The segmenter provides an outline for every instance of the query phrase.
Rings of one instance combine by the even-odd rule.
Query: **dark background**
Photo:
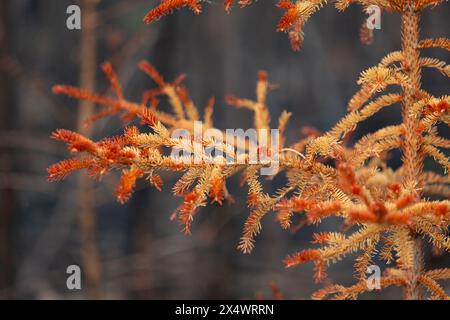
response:
[[[306,299],[318,287],[313,283],[311,265],[285,270],[281,261],[286,255],[306,246],[315,227],[307,226],[295,235],[285,232],[275,223],[272,214],[266,216],[262,233],[252,254],[244,255],[236,250],[243,224],[248,213],[245,203],[246,191],[240,188],[235,178],[229,186],[237,204],[221,207],[213,204],[202,210],[193,223],[193,236],[182,236],[178,223],[169,221],[170,215],[180,202],[169,194],[177,176],[164,176],[166,184],[162,194],[140,182],[137,193],[128,204],[122,206],[116,202],[113,193],[118,177],[114,174],[100,182],[93,183],[91,214],[96,226],[88,229],[89,243],[83,241],[86,232],[80,226],[80,210],[79,181],[76,175],[61,183],[47,183],[46,168],[67,155],[64,146],[48,138],[55,128],[77,129],[78,102],[50,94],[52,85],[60,83],[78,85],[80,74],[80,39],[83,31],[71,31],[66,28],[66,7],[78,1],[58,0],[1,0],[0,5],[0,297],[4,299],[17,298],[47,299],[64,298],[234,299],[253,298],[262,294],[267,298],[272,298],[269,283],[275,282],[287,299]],[[139,101],[143,90],[155,85],[140,73],[136,65],[142,59],[149,59],[169,80],[181,73],[188,73],[186,84],[197,107],[205,105],[211,95],[216,96],[215,125],[220,128],[246,128],[252,125],[252,114],[244,110],[237,111],[223,102],[226,93],[253,99],[257,71],[261,69],[268,71],[270,81],[281,86],[269,95],[268,104],[275,122],[283,109],[294,112],[288,128],[288,142],[294,142],[303,125],[311,125],[323,131],[331,127],[345,112],[347,102],[357,89],[356,80],[362,70],[376,64],[386,53],[400,49],[399,16],[382,14],[382,29],[376,31],[373,45],[360,44],[358,33],[364,17],[360,7],[353,6],[342,14],[329,5],[312,18],[305,28],[305,43],[301,52],[292,52],[286,35],[275,31],[281,12],[274,5],[276,1],[262,0],[245,9],[234,9],[231,14],[224,13],[221,0],[204,3],[204,13],[197,17],[185,8],[149,26],[142,24],[144,14],[160,1],[101,0],[98,7],[96,66],[110,58],[118,71],[127,99]],[[450,6],[446,4],[423,13],[422,38],[449,36],[448,25]],[[362,134],[399,120],[399,105],[364,123],[358,133]],[[444,94],[450,82],[437,72],[427,70],[424,75],[424,88],[437,95]],[[66,290],[66,267],[72,264],[80,265],[83,271],[83,290],[73,292]],[[352,283],[352,259],[347,259],[330,269],[331,279],[346,284]],[[122,125],[116,118],[97,122],[93,135],[97,138],[121,132]],[[400,291],[368,294],[366,298],[399,298]],[[98,66],[97,91],[106,91],[106,82]],[[330,220],[319,226],[320,230],[336,229],[336,221]],[[445,264],[445,257],[428,259],[434,266]],[[273,190],[283,179],[267,184],[267,191]],[[434,56],[446,60],[446,52],[433,51]],[[97,253],[84,260],[82,250]],[[89,278],[90,268],[101,276]]]

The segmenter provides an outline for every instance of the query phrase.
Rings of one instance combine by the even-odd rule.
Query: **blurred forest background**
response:
[[[285,270],[281,261],[285,256],[307,245],[313,226],[307,226],[294,234],[281,230],[270,214],[265,218],[263,230],[252,255],[244,255],[236,250],[243,224],[248,213],[245,197],[236,178],[229,187],[236,200],[235,205],[209,206],[201,211],[194,223],[192,237],[181,234],[177,223],[168,220],[179,201],[169,192],[177,176],[166,176],[164,191],[160,193],[142,183],[132,200],[125,206],[118,205],[113,195],[118,176],[113,174],[100,182],[93,182],[76,175],[62,183],[47,183],[45,168],[68,155],[64,146],[48,138],[55,128],[79,130],[98,138],[119,133],[123,126],[117,118],[104,120],[89,128],[84,128],[79,120],[91,112],[93,106],[52,95],[51,87],[59,82],[107,92],[107,83],[100,71],[100,63],[110,59],[118,72],[128,99],[139,101],[143,90],[155,85],[136,68],[141,59],[149,59],[169,80],[181,73],[188,73],[186,84],[196,105],[205,105],[211,95],[216,96],[215,123],[218,128],[246,128],[252,124],[252,114],[235,110],[224,103],[225,94],[253,98],[258,69],[268,70],[270,81],[281,87],[269,95],[268,103],[274,120],[285,109],[294,113],[288,128],[290,143],[294,141],[304,126],[311,125],[322,131],[331,127],[345,112],[347,102],[357,89],[356,82],[360,71],[377,63],[387,52],[399,49],[399,17],[388,14],[382,14],[382,29],[375,31],[373,45],[364,45],[359,42],[359,28],[365,17],[360,7],[355,6],[341,14],[328,5],[306,25],[305,43],[300,53],[292,52],[286,35],[274,31],[281,13],[273,5],[278,1],[262,0],[245,9],[236,9],[226,15],[219,0],[204,4],[204,14],[196,16],[186,8],[148,27],[141,20],[146,12],[157,4],[158,0],[0,0],[0,298],[63,299],[92,298],[161,299],[236,299],[261,297],[272,298],[270,283],[276,283],[286,299],[307,299],[318,286],[313,283],[311,265]],[[422,22],[422,37],[449,37],[448,23],[450,6],[445,4],[433,10],[426,10]],[[424,86],[437,96],[449,91],[448,80],[432,70],[424,75]],[[381,113],[365,124],[358,135],[399,120],[399,106],[396,112]],[[72,4],[82,5],[83,29],[72,31],[66,28],[66,8]],[[69,291],[66,287],[66,267],[73,264],[82,266],[82,291]],[[330,270],[331,279],[348,284],[352,281],[352,263],[345,260]],[[370,293],[367,298],[398,298],[400,293],[387,290],[382,294]],[[433,257],[429,254],[427,261],[436,266],[450,262],[447,256]],[[331,220],[319,226],[324,230],[336,229],[337,221]],[[280,181],[267,182],[267,191],[275,189]],[[436,56],[446,61],[445,53],[437,51]],[[391,164],[398,165],[398,158],[394,157]]]

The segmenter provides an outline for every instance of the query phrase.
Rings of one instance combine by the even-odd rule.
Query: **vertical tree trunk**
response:
[[[83,173],[79,178],[79,201],[80,205],[79,220],[82,244],[81,251],[82,261],[88,295],[93,298],[101,298],[100,282],[101,278],[101,266],[98,253],[96,238],[96,229],[93,192],[93,185],[89,178]],[[82,23],[81,40],[80,63],[80,87],[91,91],[95,91],[96,81],[97,59],[97,44],[96,33],[97,15],[96,10],[99,0],[82,0]],[[81,101],[80,106],[78,120],[78,132],[89,137],[92,133],[92,128],[83,126],[83,121],[93,113],[94,109],[94,104],[88,101]]]
[[[405,171],[404,185],[407,192],[411,194],[421,195],[420,189],[422,183],[421,179],[423,167],[423,162],[424,158],[420,150],[421,138],[417,133],[418,119],[411,111],[417,99],[417,94],[421,87],[421,77],[420,52],[418,48],[419,40],[419,24],[420,18],[419,13],[414,10],[414,5],[413,1],[409,1],[402,14],[402,25],[401,34],[402,38],[403,68],[411,81],[403,86],[403,101],[402,112],[403,122],[405,129],[405,135],[403,145],[403,167]],[[423,247],[421,238],[411,232],[411,236],[414,244],[414,262],[412,270],[407,270],[408,278],[408,284],[404,289],[404,299],[417,300],[422,298],[420,287],[417,281],[418,276],[422,273],[423,265]]]
[[[9,185],[8,173],[13,169],[13,157],[12,150],[8,150],[2,157],[2,161],[0,171],[6,175],[0,190],[0,285],[0,289],[7,289],[5,298],[13,298],[13,293],[8,289],[12,286],[14,277],[13,254],[14,219],[15,205],[15,192]],[[7,70],[2,70],[0,65],[0,129],[5,130],[10,130],[13,119],[14,103],[13,80]],[[0,1],[0,64],[5,63],[6,59],[10,55],[9,18],[9,0]]]
[[[415,12],[413,6],[412,0],[406,7],[402,15],[402,37],[403,67],[411,82],[403,85],[403,102],[402,115],[405,128],[405,137],[403,149],[403,160],[405,171],[405,185],[409,192],[417,193],[420,186],[420,179],[423,167],[423,157],[420,152],[420,137],[416,132],[419,120],[411,111],[417,99],[417,94],[421,87],[421,80],[420,53],[418,48],[419,38],[419,13]]]
[[[423,300],[422,290],[418,281],[418,277],[422,274],[423,270],[423,245],[421,237],[416,235],[411,235],[415,238],[413,239],[414,243],[414,262],[412,270],[408,270],[408,285],[404,289],[403,295],[405,300]]]

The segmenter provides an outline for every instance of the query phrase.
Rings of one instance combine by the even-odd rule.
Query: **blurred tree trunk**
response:
[[[79,201],[80,205],[79,220],[81,235],[81,255],[87,290],[90,297],[98,299],[102,296],[100,287],[101,275],[101,266],[98,252],[96,236],[96,225],[94,208],[93,187],[91,180],[83,173],[79,178]],[[100,0],[85,0],[81,1],[82,17],[81,45],[80,56],[80,87],[90,91],[95,91],[96,87],[97,53],[97,48],[96,27],[98,18],[96,8]],[[92,135],[92,127],[85,127],[83,121],[93,113],[95,105],[88,101],[81,101],[79,106],[78,125],[77,131],[86,136]]]
[[[0,170],[4,175],[4,179],[0,183],[1,188],[0,193],[1,200],[0,205],[0,289],[7,289],[4,298],[13,298],[13,292],[8,289],[12,286],[14,278],[13,251],[14,222],[15,202],[15,192],[10,185],[9,171],[10,173],[14,164],[12,150],[7,150],[2,156],[0,160]],[[10,39],[9,8],[10,0],[4,0],[0,2],[0,131],[6,131],[11,129],[11,124],[13,121],[14,104],[13,79],[7,70],[2,66],[10,55],[11,47]]]

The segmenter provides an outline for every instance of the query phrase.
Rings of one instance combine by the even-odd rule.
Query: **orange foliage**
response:
[[[421,239],[430,239],[434,247],[442,251],[450,251],[450,239],[447,233],[450,223],[449,180],[450,162],[444,150],[450,146],[447,138],[439,136],[438,125],[449,125],[449,96],[436,97],[421,88],[420,76],[423,66],[432,67],[447,75],[448,65],[431,58],[421,58],[420,53],[422,48],[441,48],[449,51],[449,40],[444,38],[419,40],[419,17],[423,8],[443,1],[362,1],[336,0],[336,7],[342,11],[354,1],[363,5],[377,4],[384,10],[401,14],[401,50],[389,54],[377,65],[362,72],[358,84],[360,88],[347,105],[347,114],[332,128],[324,133],[308,127],[302,129],[303,135],[294,143],[285,147],[285,130],[290,113],[284,111],[279,118],[281,149],[267,152],[279,154],[280,175],[285,175],[287,183],[273,194],[266,193],[260,181],[261,164],[243,163],[212,163],[202,160],[197,163],[178,161],[163,152],[168,148],[179,148],[194,155],[196,151],[218,146],[233,156],[235,144],[217,146],[210,138],[193,136],[194,121],[200,121],[200,113],[189,96],[187,88],[183,85],[184,75],[168,83],[149,62],[141,62],[138,67],[154,80],[158,87],[145,91],[141,102],[131,102],[125,99],[118,77],[108,62],[102,68],[117,97],[108,97],[70,86],[57,85],[52,89],[54,93],[92,102],[102,107],[88,122],[116,114],[127,120],[138,118],[152,132],[143,134],[137,127],[127,127],[121,135],[96,142],[68,130],[56,130],[52,137],[67,143],[71,152],[82,153],[83,157],[64,160],[48,168],[49,181],[62,180],[76,170],[86,169],[91,176],[99,177],[113,169],[123,171],[116,193],[117,198],[122,204],[129,199],[135,188],[137,179],[147,176],[151,185],[160,191],[164,182],[157,172],[168,171],[183,173],[173,188],[174,195],[183,197],[183,201],[171,218],[178,218],[185,233],[190,233],[193,219],[199,208],[213,202],[222,205],[224,199],[231,199],[227,189],[227,181],[231,176],[241,174],[241,182],[248,184],[247,201],[251,211],[245,223],[238,249],[250,254],[261,231],[263,218],[270,212],[276,212],[276,218],[284,229],[289,229],[294,213],[300,215],[302,222],[317,223],[329,217],[335,217],[343,223],[340,232],[314,233],[312,242],[317,248],[303,250],[287,257],[284,262],[287,267],[309,262],[314,264],[316,282],[326,279],[326,266],[358,251],[355,267],[357,281],[353,286],[329,285],[314,294],[313,298],[354,298],[369,290],[364,280],[364,272],[376,257],[395,264],[381,278],[381,287],[402,286],[408,299],[423,297],[421,290],[425,288],[432,298],[447,298],[444,291],[435,280],[450,279],[450,269],[424,270]],[[322,0],[300,1],[282,1],[277,4],[284,12],[277,29],[288,34],[294,49],[299,49],[303,41],[303,27],[310,17],[326,3]],[[256,98],[252,100],[228,95],[225,103],[254,113],[254,129],[259,130],[273,127],[266,97],[271,88],[265,72],[258,72]],[[368,133],[353,143],[348,139],[360,123],[370,118],[385,107],[393,108],[398,103],[402,110],[402,122]],[[200,0],[164,0],[146,15],[145,21],[149,23],[178,8],[187,7],[198,14],[201,10]],[[205,128],[214,128],[213,113],[215,98],[210,98],[202,122]],[[390,169],[387,160],[390,150],[401,150],[402,166]],[[443,169],[443,173],[426,171],[423,164],[426,157],[434,159]],[[187,140],[172,139],[171,132],[179,127],[190,132]],[[166,96],[171,109],[170,113],[159,110],[158,96]],[[229,12],[235,1],[225,0],[224,9]],[[245,7],[253,1],[241,0],[238,4]]]

